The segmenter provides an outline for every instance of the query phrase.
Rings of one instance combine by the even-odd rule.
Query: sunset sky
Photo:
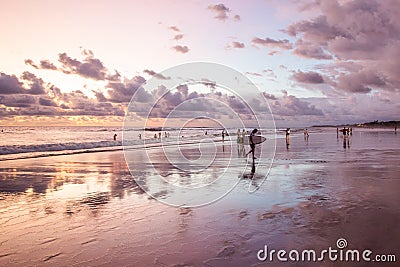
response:
[[[121,125],[130,99],[142,83],[166,69],[184,63],[196,61],[215,62],[237,70],[247,76],[266,96],[278,126],[301,126],[363,122],[375,120],[400,120],[400,2],[396,0],[375,1],[371,0],[330,0],[310,1],[306,0],[222,1],[62,1],[2,1],[1,3],[0,18],[2,37],[0,55],[0,125]],[[179,105],[187,99],[188,93],[179,92],[169,106]],[[148,92],[150,103],[156,91]],[[199,88],[188,86],[189,94]]]

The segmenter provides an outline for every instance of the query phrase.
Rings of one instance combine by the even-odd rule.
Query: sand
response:
[[[259,262],[256,253],[266,245],[273,249],[311,249],[320,250],[335,247],[337,239],[345,238],[350,249],[369,249],[375,253],[399,255],[400,239],[400,196],[398,192],[400,185],[400,136],[386,130],[355,130],[349,141],[350,147],[344,147],[342,137],[337,138],[335,129],[313,130],[307,143],[301,135],[291,137],[290,149],[286,149],[284,136],[280,136],[273,165],[265,182],[261,183],[268,170],[267,164],[258,166],[253,177],[245,159],[238,155],[238,148],[234,142],[216,143],[218,157],[214,164],[201,175],[197,173],[179,180],[179,174],[162,155],[159,147],[132,150],[132,165],[139,183],[144,181],[162,202],[174,201],[175,192],[157,183],[154,177],[161,173],[170,182],[192,187],[211,183],[207,190],[200,191],[206,199],[224,191],[225,182],[217,179],[224,172],[230,183],[237,184],[233,190],[216,202],[197,208],[173,207],[152,198],[140,188],[130,174],[122,151],[89,153],[7,161],[0,163],[0,266],[254,266],[322,266],[336,266],[344,264],[327,260],[317,263],[288,262]],[[185,145],[186,157],[198,158],[198,145]],[[256,192],[249,194],[249,186],[260,186]],[[203,196],[194,194],[187,201],[197,200]],[[229,170],[222,170],[229,159],[232,163]],[[152,163],[148,161],[146,153],[151,153]],[[365,266],[363,262],[346,265]],[[381,263],[382,266],[396,266],[389,263]]]

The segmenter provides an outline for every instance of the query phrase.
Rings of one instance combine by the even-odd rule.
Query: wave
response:
[[[0,146],[0,155],[18,154],[22,153],[45,152],[59,151],[68,150],[74,150],[91,149],[96,148],[113,147],[122,145],[121,141],[99,141],[95,142],[72,143],[74,142],[66,143],[40,144],[34,145],[22,145]]]

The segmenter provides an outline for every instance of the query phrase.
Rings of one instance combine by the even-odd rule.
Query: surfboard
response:
[[[253,135],[253,143],[255,144],[259,144],[265,141],[267,139],[264,137],[259,135],[255,135],[254,137]],[[244,136],[243,140],[243,144],[245,145],[249,145],[250,144],[250,140],[249,137],[251,136]]]

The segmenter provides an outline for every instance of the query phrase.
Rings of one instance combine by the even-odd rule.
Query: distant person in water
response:
[[[117,134],[114,134],[113,138],[115,142],[117,139]]]
[[[237,134],[237,143],[241,143],[241,133],[240,129],[238,129]]]
[[[258,130],[256,129],[254,129],[251,133],[249,137],[249,144],[251,149],[246,155],[247,158],[248,154],[252,153],[252,157],[253,161],[255,158],[254,154],[255,152],[255,148],[254,137]]]
[[[208,134],[206,129],[205,134],[206,136]]]
[[[309,135],[307,127],[304,131],[304,137],[305,141],[308,141]]]
[[[142,135],[140,133],[138,136],[140,140],[142,136]]]
[[[224,141],[225,135],[225,131],[223,129],[222,131],[222,141]]]
[[[287,150],[290,146],[290,128],[288,128],[285,130],[286,138],[286,144]]]
[[[397,134],[397,125],[395,125],[394,132],[395,130],[395,134]]]

